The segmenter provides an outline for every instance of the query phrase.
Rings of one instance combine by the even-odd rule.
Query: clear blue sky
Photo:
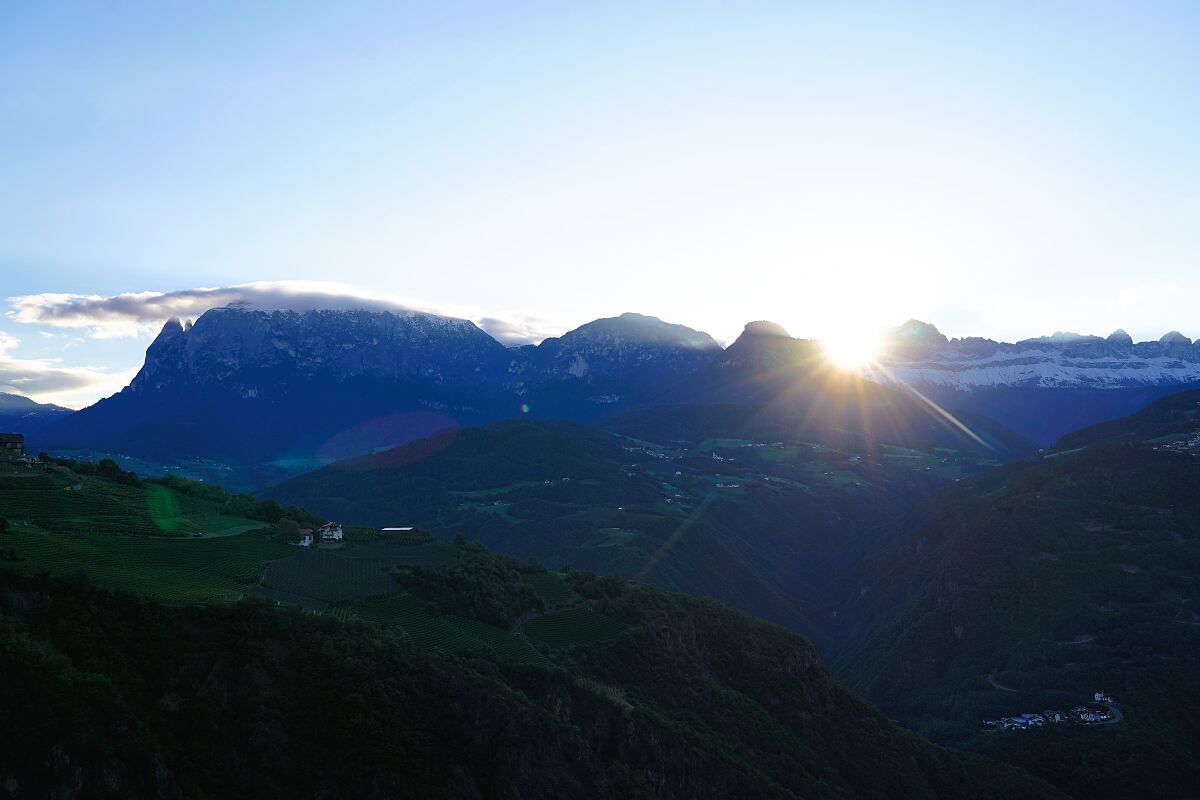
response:
[[[0,266],[5,297],[51,293],[110,295],[271,281],[320,280],[491,315],[533,315],[555,329],[632,309],[732,338],[749,319],[773,318],[797,335],[827,337],[846,327],[926,319],[950,334],[1021,339],[1061,329],[1104,334],[1121,325],[1138,338],[1155,338],[1172,328],[1200,337],[1200,4],[1191,2],[801,3],[202,3],[78,2],[0,4]],[[78,405],[118,386],[140,362],[148,334],[17,321],[0,315],[0,386]]]

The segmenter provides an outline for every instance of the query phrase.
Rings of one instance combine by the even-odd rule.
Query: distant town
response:
[[[1200,429],[1192,434],[1189,438],[1161,444],[1154,446],[1155,450],[1196,454],[1200,453]]]
[[[1119,722],[1122,714],[1115,707],[1113,698],[1102,691],[1095,691],[1092,704],[1082,704],[1069,710],[1046,710],[1040,713],[1024,713],[1020,715],[982,720],[985,728],[1004,731],[1023,730],[1057,724],[1103,724]]]

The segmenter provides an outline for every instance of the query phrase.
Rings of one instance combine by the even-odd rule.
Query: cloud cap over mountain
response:
[[[49,293],[11,297],[9,317],[16,322],[58,328],[85,329],[95,338],[129,337],[152,333],[173,317],[191,321],[209,309],[226,306],[304,311],[317,309],[387,311],[403,314],[424,313],[469,319],[506,346],[534,343],[562,331],[564,327],[544,318],[520,314],[489,314],[476,310],[444,306],[371,292],[354,286],[323,281],[261,281],[225,287],[185,289],[167,292],[132,292],[109,296]]]

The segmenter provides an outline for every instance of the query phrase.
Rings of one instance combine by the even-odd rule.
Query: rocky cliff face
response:
[[[139,394],[169,388],[172,384],[207,385],[284,372],[299,380],[341,380],[366,377],[381,379],[419,378],[438,384],[456,383],[476,386],[502,374],[508,350],[469,321],[418,313],[402,314],[359,311],[260,311],[222,308],[211,310],[187,327],[171,319],[148,350],[145,364],[130,386]]]
[[[289,311],[231,307],[209,310],[190,326],[171,319],[148,349],[145,364],[127,389],[66,420],[45,436],[46,447],[93,449],[166,458],[185,455],[244,461],[269,461],[278,457],[336,459],[393,446],[447,428],[524,415],[586,420],[649,400],[669,382],[711,360],[722,351],[709,335],[636,313],[597,321],[535,347],[506,348],[469,321],[426,314],[336,310]]]
[[[864,377],[880,382],[969,390],[985,387],[1092,388],[1101,389],[1189,384],[1200,380],[1200,346],[1174,330],[1157,341],[1135,343],[1125,331],[1119,329],[1107,337],[1087,336],[1063,332],[1009,344],[976,337],[949,340],[932,325],[913,320],[891,332],[881,365],[866,369]]]
[[[130,386],[136,392],[154,392],[182,383],[194,385],[219,384],[244,375],[284,371],[302,380],[371,377],[385,379],[421,378],[439,384],[488,385],[524,393],[547,381],[595,383],[637,373],[684,374],[711,360],[721,347],[707,334],[636,313],[598,320],[536,346],[508,349],[468,321],[417,313],[401,315],[390,312],[344,311],[266,311],[223,308],[204,313],[193,326],[170,320],[148,350],[145,365]]]

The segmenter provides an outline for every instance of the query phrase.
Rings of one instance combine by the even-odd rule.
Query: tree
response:
[[[273,524],[272,529],[275,538],[285,542],[290,542],[298,540],[300,528],[298,523],[294,519],[286,518],[282,518]]]

